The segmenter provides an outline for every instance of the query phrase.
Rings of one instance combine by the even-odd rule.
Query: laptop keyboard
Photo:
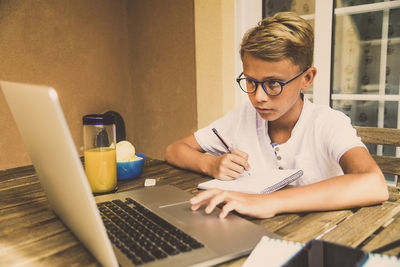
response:
[[[97,204],[108,235],[111,242],[116,246],[136,265],[138,265],[181,253],[204,247],[204,245],[155,214],[132,199],[128,197],[125,201],[117,200],[99,203]]]

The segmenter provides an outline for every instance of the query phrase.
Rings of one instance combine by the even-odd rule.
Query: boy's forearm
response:
[[[208,166],[209,166],[213,156],[196,150],[188,145],[184,143],[175,143],[168,146],[165,153],[165,158],[167,162],[178,167],[188,169],[209,175],[209,170]]]
[[[272,193],[269,197],[273,198],[275,203],[277,203],[277,213],[296,212],[340,209],[375,204],[387,200],[388,193],[385,181],[377,173],[367,173],[365,174],[349,174],[336,177],[313,184],[305,186],[292,188]]]

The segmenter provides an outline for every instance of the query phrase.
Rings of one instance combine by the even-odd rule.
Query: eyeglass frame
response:
[[[258,85],[261,84],[262,89],[263,87],[264,92],[270,96],[277,96],[281,94],[284,86],[296,79],[306,72],[310,67],[308,66],[302,71],[298,74],[292,78],[286,81],[282,81],[274,79],[266,79],[262,81],[259,81],[255,79],[251,78],[245,78],[247,77],[240,78],[243,74],[244,76],[244,72],[241,73],[236,79],[237,82],[239,86],[242,91],[248,94],[252,94],[256,92],[258,88]],[[269,93],[264,83],[267,81],[273,81],[279,83],[281,89],[278,94],[273,94]],[[254,91],[250,92],[249,92],[241,87],[240,82],[242,80],[249,80],[255,83],[255,87]]]

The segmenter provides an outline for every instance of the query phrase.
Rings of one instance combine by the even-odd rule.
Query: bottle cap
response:
[[[112,115],[106,114],[91,114],[83,116],[83,125],[110,125],[116,123],[114,122],[114,118]]]

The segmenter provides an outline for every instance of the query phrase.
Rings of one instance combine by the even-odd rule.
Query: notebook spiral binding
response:
[[[289,184],[301,177],[303,175],[303,171],[301,170],[299,170],[299,171],[290,176],[275,184],[269,187],[262,191],[262,193],[271,193],[280,189],[288,184]]]

